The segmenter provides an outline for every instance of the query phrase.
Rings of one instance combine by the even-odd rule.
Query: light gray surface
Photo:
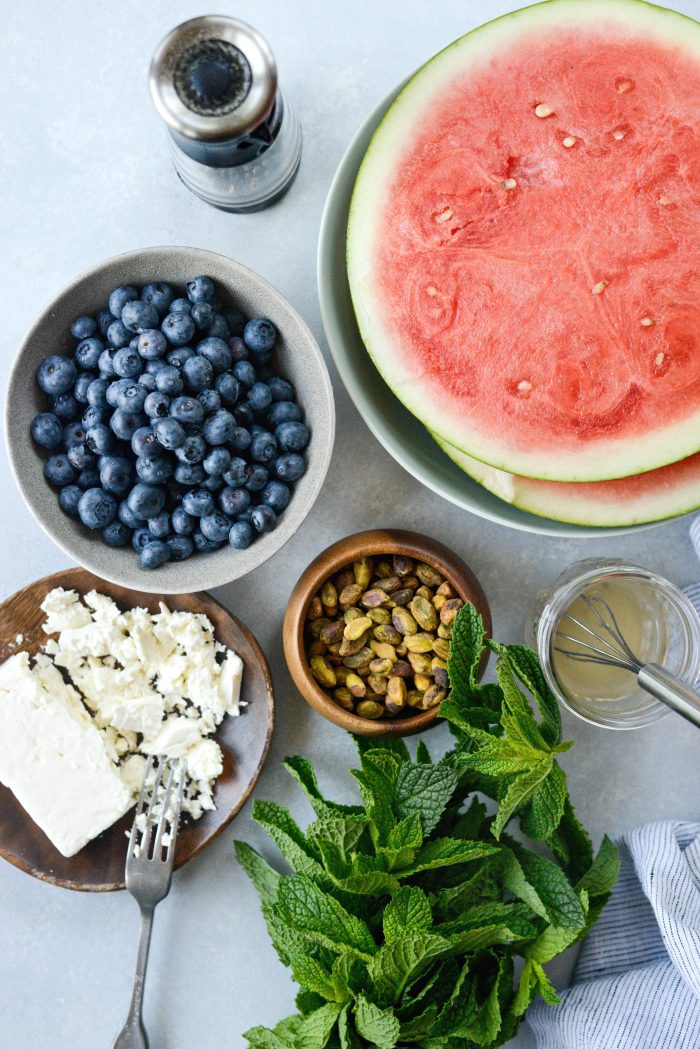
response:
[[[418,0],[372,2],[240,0],[233,10],[267,34],[277,54],[283,86],[296,105],[306,134],[300,174],[288,197],[268,212],[250,216],[226,215],[207,208],[177,183],[145,87],[150,52],[173,23],[204,10],[191,0],[113,4],[83,0],[61,5],[30,0],[6,10],[1,154],[3,169],[3,384],[13,352],[40,309],[76,273],[109,255],[140,246],[170,242],[199,245],[230,255],[262,273],[289,298],[321,340],[314,271],[316,240],[324,197],[338,159],[363,117],[408,70],[462,32],[514,3],[444,0],[431,7]],[[636,559],[681,584],[699,575],[684,520],[633,536],[583,541],[551,539],[517,533],[462,513],[413,481],[373,440],[346,396],[337,386],[338,438],[326,486],[305,525],[278,556],[244,580],[215,592],[252,628],[269,656],[277,687],[278,721],[272,754],[256,794],[292,802],[299,817],[308,815],[279,766],[281,756],[303,750],[313,757],[327,786],[352,759],[352,745],[341,732],[312,713],[292,689],[281,656],[280,628],[287,595],[300,571],[321,548],[349,531],[381,525],[415,528],[434,535],[458,551],[477,572],[492,604],[495,632],[504,640],[521,638],[528,606],[539,588],[575,558],[599,554]],[[292,985],[268,943],[255,896],[232,859],[232,833],[261,843],[245,808],[230,831],[174,879],[174,890],[157,915],[145,1015],[155,1049],[243,1049],[242,1031],[254,1023],[272,1023],[292,1008]],[[97,1049],[109,1046],[126,1009],[136,947],[137,912],[128,896],[91,897],[55,890],[3,864],[0,868],[0,1049]],[[579,815],[598,836],[660,817],[698,818],[700,736],[679,717],[635,733],[607,733],[565,715],[566,730],[578,743],[564,758]],[[26,511],[2,459],[2,595],[68,563]],[[446,747],[448,734],[442,726],[425,737],[434,749]],[[678,0],[679,9],[700,15],[698,2]],[[349,793],[348,779],[342,775],[337,790]],[[513,1045],[532,1045],[526,1032]]]

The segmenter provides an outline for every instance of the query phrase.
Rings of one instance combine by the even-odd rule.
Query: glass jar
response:
[[[180,24],[162,41],[152,60],[150,74],[150,89],[153,103],[168,128],[170,151],[177,174],[191,191],[215,207],[234,212],[257,211],[270,205],[287,191],[298,169],[301,152],[301,131],[293,109],[278,86],[275,59],[265,39],[247,24],[228,17],[205,16]]]
[[[700,621],[692,604],[680,590],[661,576],[633,563],[604,559],[586,559],[570,566],[535,601],[526,627],[527,643],[537,650],[547,682],[558,700],[573,713],[592,724],[614,729],[639,728],[657,721],[669,714],[669,708],[638,687],[635,673],[626,670],[575,661],[559,650],[577,650],[574,643],[561,636],[592,638],[585,636],[586,622],[580,611],[585,609],[581,597],[599,594],[608,602],[630,647],[642,662],[660,664],[692,687],[700,674]],[[570,611],[584,624],[582,628],[564,619]],[[587,626],[600,632],[600,625],[591,618]]]

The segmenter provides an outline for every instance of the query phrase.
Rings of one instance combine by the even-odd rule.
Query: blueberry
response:
[[[249,359],[250,352],[241,338],[237,336],[232,336],[228,341],[228,345],[231,352],[232,361],[235,363]]]
[[[118,507],[118,519],[130,529],[137,529],[141,527],[141,519],[136,517],[130,509],[126,500],[123,500]]]
[[[105,396],[106,402],[110,407],[114,408],[118,407],[118,398],[120,391],[132,384],[134,380],[123,378],[119,378],[108,385]]]
[[[185,535],[168,536],[165,541],[170,553],[170,559],[173,561],[181,561],[189,557],[193,552],[194,546],[192,541],[189,536]]]
[[[157,281],[145,285],[141,293],[141,299],[155,308],[161,318],[167,313],[173,302],[175,293],[171,286],[165,282]]]
[[[66,422],[75,420],[81,412],[81,406],[73,394],[65,393],[50,398],[50,411],[56,416]]]
[[[223,544],[218,542],[207,539],[200,530],[196,530],[192,535],[192,539],[195,549],[200,552],[212,552],[220,549]]]
[[[167,362],[161,358],[160,359],[150,360],[146,362],[146,367],[145,369],[146,373],[151,374],[155,376],[161,370],[168,367]]]
[[[255,419],[255,415],[251,407],[246,403],[238,404],[234,409],[234,415],[238,424],[247,429],[251,427]]]
[[[201,489],[193,489],[185,494],[182,503],[183,509],[191,516],[200,518],[212,513],[215,507],[213,496],[208,491]]]
[[[175,468],[174,477],[177,482],[186,486],[190,486],[198,484],[205,480],[206,475],[201,463],[188,463],[178,462]]]
[[[228,470],[231,464],[231,456],[229,451],[221,447],[217,447],[210,451],[203,461],[203,466],[207,473],[211,475],[222,475]]]
[[[262,504],[255,507],[251,513],[251,522],[254,528],[257,532],[262,534],[271,530],[275,527],[276,521],[276,515],[274,510],[267,504]]]
[[[98,470],[94,465],[84,468],[79,474],[77,480],[78,487],[83,490],[100,486],[100,479]]]
[[[215,290],[214,285],[210,278],[205,276],[198,276],[187,283],[187,295],[191,303],[206,302],[211,302],[215,296]]]
[[[178,397],[170,404],[170,417],[185,426],[200,426],[205,420],[205,410],[196,398],[186,397]]]
[[[212,493],[215,493],[219,491],[224,487],[225,483],[221,475],[207,475],[203,481],[202,486]]]
[[[97,408],[102,408],[106,407],[108,403],[107,396],[107,391],[111,384],[109,380],[105,378],[93,379],[87,388],[86,396],[87,401],[90,405]]]
[[[209,361],[216,373],[221,373],[227,371],[232,367],[233,361],[232,354],[226,342],[220,337],[211,336],[202,340],[197,347],[197,353]]]
[[[204,439],[199,435],[192,435],[187,437],[184,443],[175,450],[175,455],[180,462],[191,463],[201,462],[207,454],[207,445]]]
[[[110,420],[110,426],[116,436],[122,440],[130,440],[137,429],[147,424],[147,419],[142,412],[134,412],[126,411],[121,408],[116,408]]]
[[[161,330],[171,345],[176,346],[185,346],[191,339],[195,331],[195,325],[190,315],[184,312],[178,312],[176,313],[169,313],[162,322],[161,326]]]
[[[283,422],[292,421],[301,421],[302,417],[302,412],[298,404],[286,401],[282,401],[273,403],[268,411],[267,418],[270,425],[274,427]]]
[[[215,314],[211,305],[206,302],[200,302],[191,307],[191,315],[196,327],[200,331],[206,331],[213,322]]]
[[[183,387],[183,383],[181,375],[178,369],[172,366],[165,366],[156,373],[156,386],[159,391],[170,396],[176,396],[182,392]]]
[[[79,340],[87,339],[94,335],[98,329],[97,322],[91,317],[84,315],[75,319],[71,325],[70,330],[73,337]]]
[[[170,402],[170,398],[159,391],[153,391],[147,395],[144,405],[144,410],[147,416],[152,419],[160,419],[168,417]]]
[[[275,435],[280,448],[283,452],[300,452],[304,450],[308,444],[310,437],[309,431],[304,423],[295,421],[287,421],[279,424],[275,430]]]
[[[92,488],[82,492],[78,505],[78,512],[81,522],[87,527],[92,530],[104,528],[115,518],[117,510],[117,503],[114,497],[109,493],[100,488]]]
[[[103,423],[98,422],[86,429],[86,443],[89,449],[98,455],[105,455],[109,453],[114,444],[114,440],[113,435],[109,427]]]
[[[289,503],[291,495],[289,487],[283,482],[272,480],[266,484],[260,495],[260,503],[271,507],[277,515],[284,511]]]
[[[221,398],[217,391],[213,389],[205,389],[199,393],[197,398],[204,408],[205,413],[209,414],[214,412],[221,408],[222,402]]]
[[[196,524],[196,519],[190,515],[179,505],[172,511],[171,522],[173,531],[179,535],[188,535],[192,533]]]
[[[235,517],[244,512],[250,507],[251,501],[251,497],[248,491],[242,487],[224,487],[218,494],[218,500],[219,506],[224,513],[231,517]]]
[[[170,516],[165,509],[155,517],[148,520],[148,526],[149,530],[154,537],[159,539],[167,537],[170,533]]]
[[[121,320],[117,319],[111,323],[107,331],[107,341],[112,348],[116,349],[128,347],[131,340],[132,334],[125,326]]]
[[[126,380],[124,384],[119,390],[116,395],[116,407],[124,411],[133,413],[142,412],[148,395],[146,388],[137,381],[130,380]]]
[[[56,415],[49,412],[44,412],[36,415],[33,419],[31,425],[31,434],[35,442],[42,447],[49,449],[57,447],[61,442],[63,434],[63,426],[59,419]]]
[[[246,489],[250,492],[256,493],[262,491],[268,482],[269,478],[269,472],[265,466],[257,464],[249,468],[249,471],[245,485]]]
[[[127,497],[127,503],[134,516],[142,520],[147,520],[157,516],[163,508],[165,500],[163,488],[140,482],[134,485]]]
[[[228,326],[222,314],[216,313],[213,321],[209,328],[208,333],[209,337],[215,337],[226,341],[229,337],[230,334]]]
[[[108,302],[110,312],[115,317],[120,317],[123,309],[127,303],[138,299],[138,293],[136,287],[129,285],[125,285],[114,289],[110,294]]]
[[[145,329],[138,337],[138,352],[144,360],[153,360],[161,358],[166,352],[168,345],[167,341],[162,331],[155,329]]]
[[[274,459],[278,451],[277,442],[274,436],[266,431],[262,433],[256,433],[252,438],[250,448],[250,455],[255,462],[263,463],[269,463]]]
[[[258,317],[248,321],[244,328],[243,335],[244,342],[253,353],[262,354],[269,352],[274,347],[277,337],[277,331],[271,321],[265,318]]]
[[[157,438],[156,434],[151,426],[145,426],[138,429],[133,435],[131,441],[131,446],[134,453],[137,457],[154,458],[160,457],[163,453],[163,448]]]
[[[252,387],[256,380],[256,373],[253,364],[249,361],[238,361],[233,368],[233,373],[240,385],[247,389]]]
[[[272,394],[267,384],[257,381],[253,385],[248,392],[247,401],[256,413],[263,413],[269,408],[272,402]]]
[[[242,336],[246,323],[246,318],[242,312],[236,308],[227,308],[224,312],[224,317],[230,332],[234,336]]]
[[[251,435],[254,436],[260,434],[266,433],[268,432],[265,427],[260,424],[253,423],[249,428]]]
[[[49,395],[57,395],[70,391],[74,385],[77,377],[77,370],[73,361],[67,358],[56,355],[51,355],[42,361],[37,370],[37,382],[41,389]]]
[[[139,555],[146,544],[154,541],[154,538],[147,527],[140,523],[133,532],[131,539],[132,547]]]
[[[247,462],[241,457],[232,457],[229,466],[224,472],[224,479],[227,485],[235,488],[242,486],[246,483],[250,472],[250,468]]]
[[[147,393],[154,392],[156,389],[156,382],[155,377],[152,373],[144,372],[139,377],[138,382],[146,388]]]
[[[99,333],[102,338],[106,337],[109,326],[116,319],[107,306],[99,311],[96,317],[97,328]]]
[[[281,377],[273,376],[268,379],[267,384],[271,393],[273,402],[291,402],[294,398],[294,389],[291,383]]]
[[[100,408],[92,406],[88,406],[82,416],[81,423],[83,428],[86,432],[93,426],[104,423],[109,414],[109,408]]]
[[[83,491],[76,485],[68,485],[65,487],[61,488],[58,494],[58,501],[61,508],[66,514],[74,517],[78,517],[78,504]]]
[[[98,366],[99,359],[105,348],[103,343],[100,339],[92,337],[85,337],[78,345],[74,353],[74,359],[78,368],[88,370],[95,370]]]
[[[227,372],[217,376],[215,383],[215,388],[221,399],[224,404],[231,406],[235,405],[238,399],[240,391],[239,381],[232,373]]]
[[[165,359],[167,363],[182,372],[185,362],[194,356],[194,350],[188,346],[178,346],[168,351]]]
[[[192,303],[187,298],[177,298],[170,304],[169,311],[171,313],[183,313],[190,314],[192,310]]]
[[[296,453],[286,453],[277,457],[272,464],[272,471],[275,477],[280,480],[293,482],[301,478],[305,472],[306,468],[306,462],[303,456]]]
[[[70,422],[65,428],[64,426],[63,435],[63,442],[66,449],[70,447],[74,443],[83,443],[86,437],[84,428],[81,422]]]
[[[141,568],[149,570],[157,569],[167,562],[170,558],[170,550],[167,544],[161,540],[155,540],[145,544],[142,549],[139,555],[139,564]]]
[[[72,444],[65,454],[71,464],[76,470],[80,471],[95,464],[96,458],[94,454],[86,443],[82,442]]]
[[[255,536],[254,530],[250,523],[243,521],[237,521],[231,527],[229,534],[229,543],[235,549],[243,550],[249,547]]]
[[[100,356],[98,363],[99,372],[101,377],[106,377],[108,378],[116,375],[113,363],[113,350],[105,349]]]
[[[199,355],[195,355],[184,363],[182,370],[185,381],[190,390],[196,393],[212,387],[214,379],[214,369],[209,360]]]
[[[129,345],[128,343],[128,348],[135,351],[138,351],[138,345],[139,335],[135,333],[130,340]]]
[[[173,475],[175,464],[171,456],[162,456],[164,457],[154,459],[141,457],[137,458],[135,464],[137,474],[140,480],[148,484],[156,485],[164,483]]]
[[[215,510],[201,517],[200,524],[201,531],[204,536],[214,542],[223,542],[227,539],[231,525],[231,522],[224,512],[219,510]]]
[[[131,528],[119,520],[115,520],[102,529],[102,538],[106,545],[117,548],[122,547],[128,544],[131,537]]]
[[[169,417],[165,418],[158,418],[153,424],[153,428],[159,443],[167,450],[174,450],[180,447],[186,440],[186,433],[182,425],[175,419]]]
[[[232,440],[237,428],[235,419],[232,414],[224,409],[221,409],[211,415],[205,420],[203,428],[203,435],[208,444],[216,446],[225,444]]]
[[[230,437],[229,442],[232,448],[238,451],[244,451],[250,446],[252,438],[250,431],[246,428],[240,425],[236,425]]]
[[[116,352],[113,359],[113,366],[117,375],[128,378],[134,378],[141,374],[143,367],[143,361],[138,352],[127,347],[124,347]]]
[[[132,484],[134,472],[132,463],[126,458],[119,456],[106,456],[100,467],[99,472],[100,483],[105,490],[121,496],[128,492]]]

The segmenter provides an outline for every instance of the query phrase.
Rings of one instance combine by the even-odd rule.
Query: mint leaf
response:
[[[518,645],[508,645],[506,649],[508,662],[515,673],[533,695],[541,718],[540,731],[545,741],[552,746],[561,741],[561,717],[558,703],[547,682],[541,668],[537,654],[531,649]]]
[[[515,1016],[519,1017],[524,1015],[527,1009],[538,993],[548,1005],[555,1005],[561,1001],[541,965],[533,959],[528,959],[523,968],[517,992],[512,1006],[512,1010]]]
[[[397,821],[393,808],[397,779],[401,765],[400,761],[390,752],[374,749],[364,753],[362,760],[362,768],[350,770],[357,782],[367,814],[374,828],[370,828],[375,844],[385,842],[390,831]]]
[[[575,814],[571,801],[568,797],[565,802],[563,816],[557,829],[550,838],[548,843],[556,856],[564,867],[569,877],[574,881],[580,878],[591,866],[593,859],[593,850],[590,838]]]
[[[453,624],[453,628],[448,669],[451,688],[458,694],[466,695],[477,685],[478,671],[485,644],[484,643],[485,633],[481,617],[471,603],[466,603],[460,611]]]
[[[251,1049],[294,1049],[295,1043],[279,1036],[274,1031],[260,1026],[256,1026],[243,1033],[243,1037],[246,1038]]]
[[[441,937],[426,933],[414,933],[385,943],[372,958],[367,967],[367,972],[370,979],[387,1002],[397,1002],[408,982],[422,976],[433,960],[450,951],[450,942]]]
[[[318,852],[322,854],[324,846],[331,844],[340,856],[347,861],[349,856],[357,846],[368,825],[367,819],[363,817],[351,816],[329,815],[318,819],[307,828],[306,835]]]
[[[349,1009],[346,1005],[339,1016],[338,1025],[338,1030],[340,1049],[360,1049],[360,1042],[358,1037],[350,1020]]]
[[[368,1041],[371,1045],[376,1046],[380,1049],[394,1049],[400,1035],[400,1024],[392,1010],[380,1008],[363,995],[358,997],[355,1013],[355,1024],[358,1034]]]
[[[362,957],[369,958],[376,950],[376,944],[366,924],[351,914],[332,896],[320,889],[316,884],[306,877],[297,875],[284,878],[279,885],[277,900],[272,908],[286,924],[333,951],[346,947],[355,951]]]
[[[518,742],[547,753],[549,749],[542,736],[529,704],[516,684],[505,647],[491,641],[490,646],[498,655],[496,666],[497,678],[503,694],[503,707],[501,718],[504,734],[511,742]]]
[[[361,760],[367,752],[374,750],[378,750],[393,754],[400,762],[407,762],[411,760],[408,748],[404,740],[400,737],[383,737],[379,743],[375,737],[354,735],[353,738]]]
[[[414,862],[401,872],[402,876],[468,862],[493,855],[498,852],[498,846],[483,842],[475,842],[448,838],[447,837],[427,842],[419,851]]]
[[[273,802],[255,800],[252,807],[252,819],[265,829],[277,846],[280,852],[296,872],[307,876],[322,884],[326,884],[327,880],[323,867],[318,861],[318,852],[312,844],[304,835],[287,810]]]
[[[528,880],[518,859],[512,851],[506,849],[503,853],[502,864],[503,886],[516,897],[526,903],[533,912],[548,921],[552,921],[547,908],[534,887]]]
[[[234,844],[235,853],[239,862],[260,896],[263,904],[272,903],[276,898],[280,877],[267,863],[258,852],[245,842],[236,840]]]
[[[400,766],[395,783],[396,811],[400,818],[415,813],[420,814],[425,835],[429,835],[437,825],[456,788],[459,774],[455,764],[443,760],[437,764],[413,764],[407,761]]]
[[[329,1003],[304,1018],[298,1031],[296,1045],[298,1049],[321,1049],[326,1046],[340,1014],[341,1006],[334,1003]]]
[[[430,904],[426,895],[421,888],[413,886],[403,886],[394,895],[384,910],[383,919],[383,933],[386,941],[396,940],[409,933],[426,932],[430,930],[433,922]]]
[[[580,879],[577,884],[577,890],[585,889],[590,898],[609,894],[616,883],[620,868],[620,857],[617,848],[606,835],[602,842],[598,853],[589,869]]]
[[[523,771],[509,782],[505,782],[498,798],[499,806],[497,815],[492,826],[492,834],[498,839],[505,826],[515,812],[521,808],[530,799],[534,792],[548,776],[552,767],[552,759],[551,754],[530,767],[528,771]]]
[[[420,739],[417,744],[416,749],[416,762],[422,764],[432,764],[432,759],[426,745],[422,739]]]
[[[286,759],[283,764],[286,769],[304,791],[318,817],[330,814],[355,815],[363,815],[363,810],[361,806],[349,806],[336,803],[325,799],[319,790],[314,770],[310,762],[306,758],[299,756],[293,756]]]
[[[513,848],[519,860],[525,876],[530,884],[535,888],[547,911],[547,915],[551,923],[567,929],[579,929],[585,924],[585,913],[579,898],[563,872],[557,865],[543,856],[535,854],[517,846]]]
[[[377,850],[378,855],[386,861],[390,870],[397,870],[410,865],[423,842],[423,834],[420,813],[414,812],[403,819],[391,829],[387,837],[385,846],[380,846]]]
[[[521,830],[530,838],[540,841],[549,841],[562,820],[567,796],[566,776],[557,763],[553,761],[550,772],[534,791],[527,806],[521,816]]]
[[[302,952],[294,955],[291,959],[291,968],[295,980],[308,991],[314,992],[326,1001],[346,1002],[349,997],[347,990],[341,990],[333,980],[331,972],[322,964],[320,960],[309,953],[307,948]]]

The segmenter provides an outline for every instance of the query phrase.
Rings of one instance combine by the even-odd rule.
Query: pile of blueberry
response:
[[[169,284],[154,281],[139,291],[133,286],[116,287],[96,317],[80,316],[70,327],[77,344],[72,357],[49,355],[37,369],[37,383],[49,398],[48,410],[34,417],[30,429],[35,442],[52,453],[43,466],[46,480],[58,490],[59,505],[114,548],[132,544],[143,568],[150,569],[228,544],[243,550],[260,534],[271,530],[290,499],[293,485],[306,471],[304,452],[310,436],[290,382],[276,375],[269,362],[278,332],[267,318],[247,319],[237,308],[224,308],[209,277],[200,275],[187,283],[187,298],[179,297]]]

